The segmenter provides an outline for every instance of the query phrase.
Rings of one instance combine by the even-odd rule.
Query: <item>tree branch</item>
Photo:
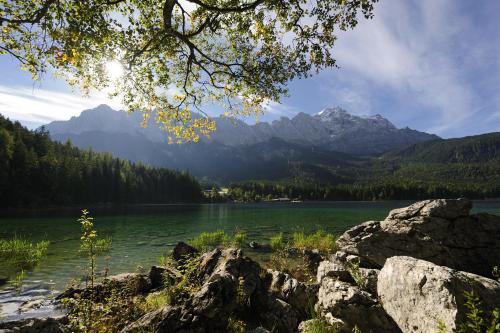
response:
[[[25,19],[9,19],[1,17],[0,18],[0,24],[4,22],[11,23],[20,24],[25,23],[34,24],[39,23],[42,19],[47,13],[51,5],[55,3],[55,2],[59,0],[47,0],[40,9],[35,12],[32,17],[33,18]]]

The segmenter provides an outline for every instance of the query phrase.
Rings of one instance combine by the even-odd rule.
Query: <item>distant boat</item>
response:
[[[276,198],[271,201],[278,202],[287,202],[292,201],[287,197],[279,197],[281,198]]]
[[[301,203],[304,201],[297,199],[295,199],[290,202],[292,203]]]

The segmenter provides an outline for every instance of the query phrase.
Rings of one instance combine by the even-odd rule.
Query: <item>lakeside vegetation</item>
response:
[[[9,281],[16,286],[20,284],[25,275],[25,270],[29,270],[34,268],[46,254],[50,243],[49,241],[32,242],[18,237],[15,237],[10,239],[0,240],[0,283]]]
[[[201,189],[197,181],[187,173],[158,168],[154,168],[118,159],[107,153],[97,153],[90,150],[83,150],[76,148],[69,142],[63,144],[52,141],[45,130],[30,131],[17,122],[13,122],[0,115],[0,207],[21,207],[52,205],[64,205],[96,203],[164,203],[197,202],[201,201]]]
[[[487,184],[481,183],[471,183],[463,184],[441,181],[420,181],[409,178],[389,179],[391,178],[375,178],[371,181],[348,184],[340,184],[336,185],[307,183],[303,182],[296,183],[264,181],[255,181],[243,182],[231,185],[227,195],[212,199],[212,202],[236,201],[241,202],[253,202],[270,201],[282,198],[316,201],[353,201],[392,200],[421,200],[435,198],[445,198],[464,197],[475,199],[500,198],[500,189],[495,181]]]

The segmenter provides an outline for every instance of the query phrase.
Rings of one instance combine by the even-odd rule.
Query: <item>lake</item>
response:
[[[105,237],[110,236],[113,241],[112,250],[100,259],[100,269],[109,264],[110,274],[135,271],[141,266],[147,269],[157,262],[157,258],[168,253],[178,241],[186,241],[204,231],[224,230],[230,234],[237,230],[247,232],[247,241],[267,242],[271,236],[279,232],[287,234],[297,231],[311,232],[320,228],[338,235],[351,227],[364,221],[383,219],[391,209],[407,206],[410,202],[400,201],[388,201],[386,202],[321,202],[289,203],[227,204],[180,205],[150,205],[119,207],[102,207],[90,209],[99,236]],[[21,292],[15,292],[11,286],[7,285],[0,287],[0,304],[3,314],[0,320],[13,319],[34,314],[29,312],[21,315],[16,312],[20,303],[37,296],[46,297],[63,289],[72,281],[81,279],[86,261],[78,252],[79,244],[80,224],[76,221],[80,214],[77,208],[9,213],[3,213],[0,217],[0,238],[9,238],[15,236],[35,241],[48,239],[51,243],[47,255],[34,270],[27,272]],[[500,215],[500,201],[476,201],[473,212],[488,212]],[[43,314],[43,307],[36,315]],[[54,311],[50,307],[44,311]]]

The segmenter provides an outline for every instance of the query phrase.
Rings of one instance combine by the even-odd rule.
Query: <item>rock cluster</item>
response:
[[[451,200],[429,200],[418,202],[408,207],[391,211],[385,221],[369,221],[348,230],[338,240],[339,250],[329,260],[321,262],[318,268],[317,279],[320,284],[317,307],[331,324],[341,326],[341,331],[349,332],[356,326],[363,332],[401,332],[405,333],[455,331],[466,320],[465,293],[473,292],[480,300],[484,313],[489,313],[496,308],[500,308],[500,283],[492,278],[492,268],[500,263],[500,218],[494,215],[482,214],[468,215],[472,205],[470,201],[463,199]]]
[[[500,284],[492,276],[492,268],[500,263],[500,217],[484,214],[470,215],[471,202],[464,199],[451,200],[430,200],[418,202],[408,207],[391,211],[385,221],[368,221],[347,231],[338,240],[339,250],[326,260],[316,251],[303,252],[309,268],[316,270],[316,283],[304,283],[283,272],[263,269],[237,249],[215,250],[202,254],[182,242],[174,251],[174,260],[185,265],[194,256],[196,264],[189,274],[196,285],[182,301],[149,313],[122,329],[122,333],[142,332],[154,326],[157,333],[168,332],[225,332],[231,319],[235,315],[246,322],[247,332],[309,332],[318,322],[335,327],[340,332],[351,332],[356,328],[362,332],[407,333],[451,332],[458,329],[467,317],[466,293],[472,293],[481,300],[481,307],[486,314],[500,307]],[[134,293],[148,293],[181,280],[184,276],[174,267],[153,266],[148,275],[124,274],[110,278],[108,284],[120,289],[127,289]],[[0,332],[32,332],[32,327],[46,327],[48,332],[67,332],[63,320],[34,321],[0,324]],[[65,297],[86,291],[73,289],[66,292]],[[95,290],[100,291],[104,286],[97,285]],[[317,314],[311,319],[312,311]]]
[[[233,249],[220,250],[216,249],[204,254],[198,259],[199,263],[194,274],[200,282],[200,287],[189,298],[184,304],[169,306],[144,316],[134,323],[123,329],[122,333],[143,331],[145,327],[156,326],[158,332],[222,332],[226,330],[230,316],[236,312],[245,316],[250,325],[263,331],[273,328],[281,332],[294,332],[301,320],[305,319],[307,306],[315,304],[317,291],[314,286],[310,286],[298,281],[283,273],[275,271],[263,271],[257,263],[244,256],[241,250]]]

